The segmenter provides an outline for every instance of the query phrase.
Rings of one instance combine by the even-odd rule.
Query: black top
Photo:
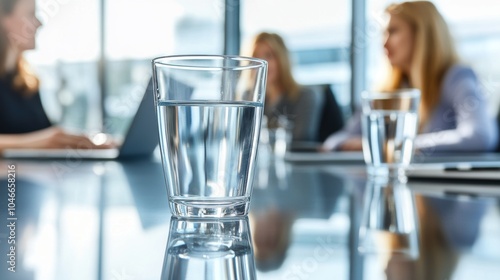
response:
[[[38,92],[32,95],[24,96],[12,88],[12,75],[8,75],[5,77],[0,77],[0,134],[13,134],[26,133],[50,127],[51,124],[42,106],[40,96]]]

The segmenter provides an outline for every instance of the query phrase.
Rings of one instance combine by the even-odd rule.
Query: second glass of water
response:
[[[363,114],[362,115],[363,150],[365,161],[368,166],[368,173],[371,175],[377,175],[395,177],[404,176],[404,169],[410,164],[414,149],[413,143],[418,129],[418,111],[420,99],[420,91],[417,89],[402,89],[402,90],[391,92],[363,92],[361,97]]]
[[[247,215],[250,199],[253,174],[260,131],[267,72],[267,64],[264,60],[234,56],[170,56],[153,59],[153,91],[158,118],[160,147],[170,206],[173,215],[185,217],[222,217]]]

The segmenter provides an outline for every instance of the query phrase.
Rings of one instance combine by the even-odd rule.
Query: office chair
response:
[[[496,120],[499,136],[497,146],[495,150],[496,153],[500,153],[500,108],[499,111],[498,111]]]
[[[330,85],[326,84],[319,86],[325,97],[318,132],[317,141],[321,142],[325,141],[330,135],[342,129],[344,125],[344,120],[342,112],[336,100],[333,92]]]

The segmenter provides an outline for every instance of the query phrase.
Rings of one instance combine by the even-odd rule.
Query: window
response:
[[[103,125],[106,132],[118,135],[125,133],[145,90],[151,74],[151,59],[157,56],[188,53],[213,54],[223,54],[223,42],[224,1],[184,0],[118,0],[58,1],[37,1],[38,15],[44,25],[39,31],[37,39],[37,48],[27,54],[27,59],[35,69],[41,80],[41,94],[46,111],[53,122],[71,131],[91,133],[101,129]],[[100,63],[104,63],[104,88],[100,83]],[[101,6],[104,7],[104,21],[101,22]],[[103,31],[105,42],[100,42]]]
[[[106,30],[105,48],[106,66],[105,117],[105,130],[110,133],[123,134],[129,125],[131,119],[135,113],[151,75],[151,59],[158,56],[165,55],[193,53],[206,54],[221,54],[223,46],[223,22],[224,12],[223,1],[183,0],[148,0],[144,1],[130,0],[106,0],[105,16]]]
[[[100,94],[98,79],[99,37],[99,1],[95,0],[87,1],[39,1],[37,9],[38,16],[43,24],[38,33],[36,50],[28,52],[26,56],[41,79],[41,95],[47,113],[52,121],[70,130],[77,131],[86,131],[98,129],[101,125]]]

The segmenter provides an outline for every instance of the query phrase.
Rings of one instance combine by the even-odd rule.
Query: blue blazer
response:
[[[428,153],[437,152],[480,152],[493,151],[497,146],[499,133],[496,121],[487,111],[487,96],[483,91],[476,75],[471,68],[461,65],[455,65],[447,71],[442,83],[440,102],[420,134],[415,139],[415,148]],[[328,149],[337,149],[343,142],[352,137],[361,137],[361,112],[358,110],[343,130],[330,136],[324,143],[324,147]]]

